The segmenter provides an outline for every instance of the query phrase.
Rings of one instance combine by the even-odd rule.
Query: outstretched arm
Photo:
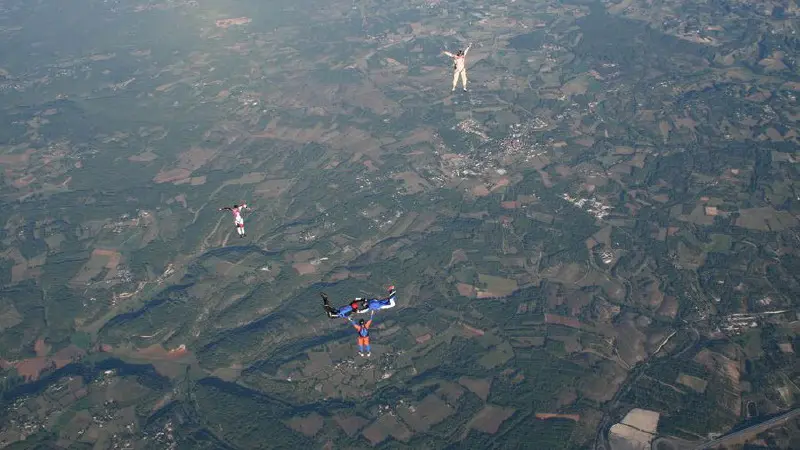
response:
[[[359,330],[359,328],[357,324],[348,316],[346,318],[351,325],[357,330]]]
[[[470,43],[466,49],[464,51],[464,56],[466,56],[471,47],[472,44]]]
[[[454,54],[447,51],[443,51],[443,55],[444,54],[451,58],[454,58],[455,56]]]
[[[232,211],[232,208],[230,207],[222,207],[224,208],[219,208],[219,211]]]
[[[371,327],[373,320],[373,319],[375,312],[376,311],[372,310],[370,315],[370,319],[365,323],[364,327],[368,329]]]

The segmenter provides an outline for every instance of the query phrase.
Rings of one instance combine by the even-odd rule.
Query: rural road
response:
[[[701,450],[712,449],[731,441],[747,436],[749,434],[757,433],[765,430],[781,422],[786,421],[796,416],[800,415],[800,408],[796,408],[779,416],[730,434],[724,436],[709,442],[694,447],[694,450]]]

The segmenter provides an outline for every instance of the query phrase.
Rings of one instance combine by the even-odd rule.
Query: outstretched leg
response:
[[[385,298],[373,300],[372,305],[372,310],[379,310],[393,308],[395,305],[395,296],[391,296]]]
[[[467,91],[467,78],[466,69],[462,69],[460,76],[461,75],[462,86],[464,91]]]
[[[452,91],[455,91],[458,81],[460,73],[460,71],[456,70],[454,73],[452,87]]]
[[[330,306],[328,298],[325,293],[319,293],[323,300],[323,306],[329,318],[334,319],[339,318],[339,311],[331,306]]]
[[[237,230],[237,232],[240,237],[244,237],[245,236],[244,223],[242,219],[242,218],[237,216],[235,220],[235,226]]]
[[[381,309],[387,309],[395,307],[396,290],[394,286],[390,286],[388,289],[388,296],[381,300]]]

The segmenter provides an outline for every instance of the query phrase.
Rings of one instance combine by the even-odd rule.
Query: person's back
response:
[[[247,208],[247,207],[246,203],[241,205],[236,205],[235,204],[233,208],[231,208],[231,212],[233,215],[235,219],[241,219],[241,211]]]
[[[464,69],[465,65],[465,56],[463,52],[459,50],[454,58],[454,67],[456,71],[460,71]]]

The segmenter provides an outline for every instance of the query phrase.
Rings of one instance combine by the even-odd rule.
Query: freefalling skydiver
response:
[[[235,204],[233,207],[224,207],[219,209],[219,211],[230,211],[234,218],[235,226],[240,237],[246,237],[244,226],[244,222],[240,212],[248,207],[244,203],[240,205]]]
[[[337,308],[332,307],[327,296],[324,292],[320,292],[323,302],[323,306],[329,318],[333,319],[340,318],[345,318],[357,311],[366,307],[366,302],[362,299],[355,299],[350,304]]]
[[[463,90],[467,92],[467,78],[465,62],[465,58],[472,44],[469,44],[465,50],[460,50],[455,54],[445,51],[442,53],[452,58],[454,63],[454,73],[453,78],[452,91],[455,91],[458,83],[459,77],[461,78]]]
[[[374,314],[374,309],[371,313],[369,321],[365,321],[364,319],[360,319],[357,324],[349,317],[346,318],[357,331],[358,335],[357,341],[359,349],[360,356],[365,357],[371,356],[371,349],[369,337],[369,329],[372,323]]]
[[[387,297],[367,299],[368,298],[356,298],[347,305],[342,306],[338,308],[332,307],[327,296],[324,292],[320,293],[323,301],[323,306],[329,318],[333,319],[340,318],[347,318],[354,313],[364,313],[368,311],[374,312],[383,309],[388,309],[395,306],[396,294],[395,286],[391,286],[387,289],[388,293]]]

